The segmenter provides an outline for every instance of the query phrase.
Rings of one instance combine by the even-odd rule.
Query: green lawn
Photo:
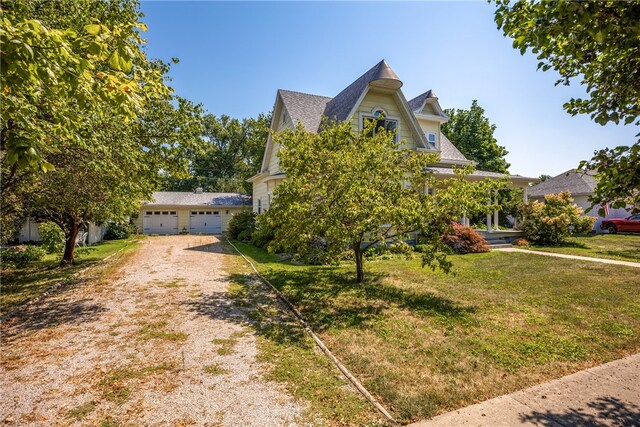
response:
[[[533,246],[529,249],[575,255],[622,260],[636,262],[640,262],[640,235],[604,234],[587,234],[569,238],[567,243],[559,246],[549,246],[545,247],[537,246]]]
[[[136,241],[137,237],[125,240],[104,241],[95,245],[77,249],[75,265],[64,268],[59,267],[61,254],[48,254],[42,261],[34,263],[22,269],[2,269],[1,273],[2,285],[0,295],[0,312],[5,313],[14,309],[44,292],[52,285],[88,266],[101,260]]]
[[[402,423],[417,420],[474,403],[640,351],[640,277],[635,268],[500,252],[452,257],[454,276],[421,268],[419,259],[408,260],[399,257],[365,263],[369,281],[364,285],[355,284],[353,266],[327,267],[293,265],[254,247],[237,243],[238,247],[255,263],[257,268],[294,303],[329,347]],[[302,389],[307,384],[286,372],[278,378]]]

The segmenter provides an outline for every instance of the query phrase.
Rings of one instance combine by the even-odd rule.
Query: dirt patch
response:
[[[257,356],[255,336],[247,326],[246,310],[236,305],[226,292],[229,284],[221,268],[223,256],[218,238],[207,236],[169,236],[148,238],[120,269],[99,280],[90,280],[51,298],[41,305],[29,308],[21,318],[3,326],[3,353],[1,363],[3,399],[0,403],[0,419],[9,425],[251,425],[267,426],[295,425],[300,419],[304,407],[286,394],[279,384],[265,380]]]

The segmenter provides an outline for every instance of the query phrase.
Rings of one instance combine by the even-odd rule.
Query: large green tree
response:
[[[292,252],[303,251],[310,245],[322,242],[329,256],[335,256],[347,249],[351,249],[355,261],[357,282],[363,282],[365,278],[363,253],[368,247],[404,237],[410,232],[422,232],[425,243],[431,245],[432,249],[423,260],[428,265],[449,268],[439,238],[452,220],[460,218],[466,212],[488,208],[487,183],[471,183],[461,176],[448,180],[436,182],[427,166],[437,161],[435,156],[410,150],[400,150],[391,133],[380,131],[373,133],[370,128],[356,133],[349,121],[338,124],[326,125],[320,133],[310,133],[300,126],[296,129],[283,131],[273,136],[279,145],[280,168],[287,174],[287,179],[276,188],[271,205],[258,221],[275,229],[275,239],[270,243],[269,248],[282,248]],[[435,195],[424,193],[427,186],[439,188]]]
[[[149,97],[169,95],[168,88],[164,85],[162,69],[143,65],[147,62],[140,33],[147,28],[140,20],[141,15],[135,1],[62,0],[58,1],[28,0],[3,0],[0,4],[0,106],[2,114],[0,136],[3,163],[12,170],[3,183],[3,191],[9,191],[14,184],[13,178],[20,168],[46,172],[54,167],[44,159],[44,153],[57,151],[59,141],[73,139],[79,145],[84,144],[78,132],[83,128],[86,115],[103,116],[116,112],[121,121],[134,121],[138,112]]]
[[[219,117],[209,114],[203,118],[203,129],[202,136],[205,142],[205,151],[200,153],[193,153],[189,156],[191,177],[184,179],[178,179],[168,176],[163,185],[163,189],[174,191],[191,191],[198,187],[202,187],[205,191],[220,192],[238,192],[250,194],[252,187],[246,180],[256,173],[260,167],[269,130],[271,115],[261,114],[257,117],[240,120],[224,115]]]
[[[591,118],[603,126],[609,122],[640,125],[640,3],[636,1],[545,1],[539,2],[496,0],[495,22],[506,36],[513,38],[513,46],[523,54],[529,50],[537,56],[539,69],[545,70],[554,69],[560,76],[556,84],[568,85],[574,81],[579,81],[588,95],[583,98],[572,98],[563,105],[569,114],[590,114]],[[640,164],[637,160],[640,141],[632,145],[624,145],[597,151],[592,159],[581,163],[582,168],[598,171],[599,178],[597,188],[591,200],[592,205],[610,203],[619,208],[628,203],[633,205],[636,211],[640,209]]]
[[[494,135],[495,127],[485,115],[485,110],[478,105],[477,100],[473,100],[469,109],[446,109],[445,112],[450,116],[450,120],[442,125],[442,131],[468,159],[476,161],[478,169],[488,171],[507,173],[510,165],[504,158],[508,153],[504,147],[499,145]]]
[[[200,140],[201,108],[172,94],[172,89],[164,83],[169,65],[146,58],[139,30],[146,29],[135,1],[62,0],[55,2],[35,1],[3,2],[2,145],[2,194],[3,226],[8,201],[21,207],[8,209],[15,218],[27,214],[54,221],[64,230],[66,243],[62,264],[73,263],[75,241],[80,227],[91,221],[100,222],[106,219],[122,219],[136,210],[141,200],[148,199],[159,183],[159,174],[186,174],[188,163],[185,158],[187,152],[197,151]],[[21,47],[16,51],[15,45],[7,49],[8,42]]]

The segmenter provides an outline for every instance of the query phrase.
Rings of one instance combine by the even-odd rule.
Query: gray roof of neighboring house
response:
[[[345,121],[351,111],[362,94],[371,82],[378,80],[396,80],[400,82],[400,80],[393,70],[388,65],[385,60],[382,60],[356,80],[327,103],[323,114],[330,120]]]
[[[435,94],[432,90],[428,90],[428,91],[408,101],[408,104],[412,111],[416,111],[421,108],[425,100],[429,98],[437,98]]]
[[[295,126],[301,123],[306,130],[312,132],[317,132],[320,126],[323,113],[327,104],[332,99],[329,97],[321,96],[291,91],[279,89],[278,91],[283,101],[285,107]]]
[[[204,192],[200,193],[190,192],[166,192],[162,191],[153,193],[153,201],[149,202],[145,202],[145,206],[161,205],[165,206],[170,205],[195,206],[227,206],[231,207],[251,205],[252,197],[237,193],[212,193]]]
[[[568,191],[573,195],[579,195],[592,194],[597,184],[594,171],[584,172],[577,172],[574,168],[555,177],[549,179],[528,189],[528,195],[534,197],[540,197],[549,194],[557,194],[564,191]]]

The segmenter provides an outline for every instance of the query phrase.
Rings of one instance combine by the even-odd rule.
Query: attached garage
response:
[[[179,233],[178,224],[178,216],[177,211],[149,210],[145,210],[143,217],[143,234],[162,234],[166,235]]]
[[[193,192],[157,192],[153,194],[153,200],[142,204],[138,218],[134,221],[141,232],[148,235],[155,234],[159,235],[178,234],[221,234],[225,232],[232,217],[243,210],[251,208],[251,196],[235,193],[210,193],[197,190]]]
[[[208,210],[194,210],[190,212],[190,234],[222,234],[222,224],[220,211]]]

